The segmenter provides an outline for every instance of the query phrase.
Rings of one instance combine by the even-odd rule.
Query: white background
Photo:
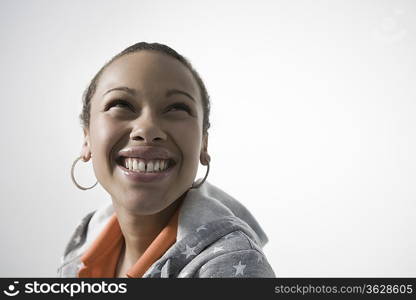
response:
[[[416,57],[416,1],[137,1],[30,1],[0,0],[0,84],[1,106],[0,131],[1,136],[0,277],[40,276],[54,277],[66,243],[79,220],[89,211],[111,200],[101,186],[86,192],[78,190],[70,180],[70,166],[81,150],[82,132],[78,119],[81,108],[81,94],[91,78],[108,59],[129,45],[141,41],[166,43],[191,60],[205,82],[212,99],[212,112],[209,148],[212,159],[209,181],[232,195],[249,208],[259,221],[270,238],[264,250],[277,276],[303,277],[416,276],[416,188]],[[95,182],[91,164],[81,165],[77,168],[79,181],[86,186]]]

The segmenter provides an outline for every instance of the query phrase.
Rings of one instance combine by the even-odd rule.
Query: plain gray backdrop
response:
[[[92,1],[0,0],[0,61],[1,115],[0,122],[1,146],[0,277],[54,277],[66,244],[75,226],[86,213],[110,201],[109,195],[100,187],[84,192],[77,189],[70,180],[70,166],[81,150],[82,132],[78,118],[81,108],[81,96],[89,81],[103,64],[115,54],[131,44],[141,41],[165,43],[189,58],[204,80],[213,101],[209,148],[212,159],[209,181],[229,193],[249,208],[262,225],[271,240],[264,250],[277,275],[283,277],[317,277],[416,276],[416,187],[416,39],[416,1],[292,1]],[[77,177],[84,186],[96,182],[89,162],[78,166]]]

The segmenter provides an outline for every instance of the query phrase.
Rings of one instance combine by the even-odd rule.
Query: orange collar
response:
[[[107,224],[97,238],[87,250],[81,258],[84,265],[78,272],[78,278],[84,278],[96,277],[107,278],[114,278],[116,269],[124,241],[124,238],[115,212],[110,218]],[[154,262],[158,260],[176,241],[178,223],[178,219],[180,204],[166,226],[162,230],[153,241],[142,255],[126,274],[130,278],[140,278]]]

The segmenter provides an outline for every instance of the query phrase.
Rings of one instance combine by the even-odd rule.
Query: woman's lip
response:
[[[150,146],[134,146],[132,147],[126,148],[119,151],[117,155],[117,158],[123,157],[127,157],[134,158],[134,157],[139,158],[146,160],[169,159],[176,161],[172,152],[167,149],[162,147]]]
[[[162,180],[169,175],[176,166],[176,164],[161,172],[138,172],[132,171],[126,168],[119,164],[116,164],[118,168],[122,171],[123,175],[127,177],[130,180],[134,182],[143,182],[145,183],[161,181]]]

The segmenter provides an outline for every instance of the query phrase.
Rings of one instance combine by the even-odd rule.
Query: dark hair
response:
[[[89,128],[91,99],[95,92],[97,84],[103,71],[115,60],[127,54],[144,50],[156,51],[167,55],[179,61],[191,72],[199,87],[203,106],[203,133],[207,133],[207,131],[210,127],[209,117],[210,111],[210,101],[208,93],[204,84],[201,78],[188,60],[184,57],[168,46],[160,43],[152,43],[140,42],[128,47],[118,54],[116,55],[101,68],[91,81],[89,85],[83,94],[83,107],[80,116],[81,125],[85,128]]]

